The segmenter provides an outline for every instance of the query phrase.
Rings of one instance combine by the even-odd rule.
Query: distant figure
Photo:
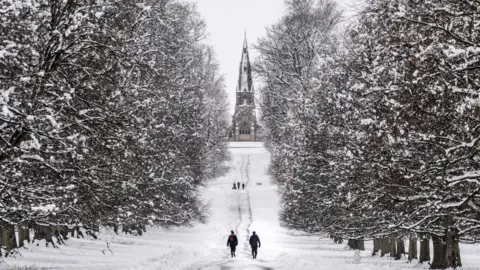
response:
[[[258,236],[255,231],[253,231],[253,235],[250,238],[249,242],[252,249],[252,254],[253,258],[256,258],[257,256],[257,248],[260,248],[261,245],[260,240]]]
[[[243,182],[242,184],[242,189],[246,188],[245,187],[245,184]]]
[[[238,189],[236,187],[236,183],[233,183],[233,188],[231,189]]]
[[[240,182],[238,182],[237,185],[238,189],[240,189]]]
[[[227,242],[227,246],[229,246],[231,250],[231,258],[236,257],[235,255],[236,247],[238,244],[238,240],[232,229],[231,234],[228,238]]]

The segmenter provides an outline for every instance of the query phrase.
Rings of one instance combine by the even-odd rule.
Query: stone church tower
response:
[[[232,134],[232,141],[257,141],[257,129],[258,129],[255,110],[254,95],[254,89],[253,84],[247,44],[246,35],[245,35],[240,64],[238,81],[236,89],[236,97],[235,112],[233,117]]]

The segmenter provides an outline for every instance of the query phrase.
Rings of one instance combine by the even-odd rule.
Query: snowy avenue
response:
[[[229,149],[232,155],[230,163],[231,171],[225,176],[212,183],[204,192],[204,198],[211,203],[211,217],[206,224],[198,224],[191,228],[180,228],[168,230],[149,228],[143,236],[116,235],[112,232],[103,231],[97,240],[78,239],[72,238],[57,248],[47,248],[33,244],[22,250],[21,255],[16,258],[7,258],[6,263],[11,266],[34,266],[26,269],[69,269],[74,270],[129,269],[133,270],[188,269],[220,270],[237,269],[328,270],[339,270],[428,269],[428,265],[421,266],[401,260],[397,262],[390,257],[371,256],[372,241],[368,241],[359,264],[354,264],[354,251],[344,249],[347,244],[334,244],[332,240],[324,235],[316,236],[293,236],[286,230],[280,227],[278,218],[279,202],[276,186],[271,184],[267,171],[270,160],[270,156],[261,142],[244,143],[240,142],[232,142]],[[479,269],[480,262],[479,245],[463,245],[462,250],[465,269]],[[251,235],[252,229],[259,233],[262,243],[257,260],[251,259],[247,236]],[[236,258],[231,258],[226,242],[228,234],[233,228],[240,239]],[[246,183],[246,190],[232,190],[232,182]]]

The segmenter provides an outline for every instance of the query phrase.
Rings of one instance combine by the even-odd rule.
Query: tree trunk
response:
[[[23,224],[19,224],[18,227],[18,237],[19,247],[23,247],[24,245],[24,241],[26,240],[29,244],[30,240],[30,236],[29,229],[28,225]]]
[[[53,240],[52,236],[54,236],[55,231],[53,227],[51,226],[35,225],[34,228],[34,236],[32,241],[45,239],[46,241],[46,245],[48,248],[48,244],[51,243],[53,247],[57,247]]]
[[[399,238],[398,240],[397,238],[397,250],[395,258],[395,260],[400,260],[403,254],[405,254],[405,244],[403,238]]]
[[[380,249],[381,243],[381,239],[377,238],[373,240],[373,247],[372,256],[375,256],[381,248]]]
[[[390,257],[394,257],[395,259],[396,255],[396,239],[392,237],[389,238],[390,243],[389,247]]]
[[[9,252],[13,250],[13,249],[17,247],[15,235],[14,226],[12,225],[5,225],[1,230],[1,239],[0,246],[2,246],[6,249],[5,257],[8,256]]]
[[[0,258],[2,257],[2,253],[3,239],[2,234],[3,236],[3,230],[1,224],[0,227]]]
[[[349,239],[348,242],[348,244],[347,244],[350,248],[355,250],[358,249],[358,241],[355,239]]]
[[[68,238],[69,232],[69,228],[67,227],[63,227],[59,228],[59,234],[62,238],[63,240],[67,240]]]
[[[418,254],[417,247],[417,241],[416,237],[410,237],[409,242],[408,257],[408,261],[410,262],[414,259],[418,259],[417,252]]]
[[[112,224],[115,234],[119,235],[118,234],[118,225],[115,223]]]
[[[57,227],[53,227],[52,231],[52,235],[56,238],[57,244],[61,245],[66,243],[63,241],[67,239],[68,238],[64,238],[63,235],[63,231],[68,229],[67,227],[59,226]]]
[[[446,245],[443,237],[435,235],[432,235],[433,247],[433,258],[430,269],[445,269],[447,268],[446,255]]]
[[[389,239],[385,237],[383,238],[381,238],[380,241],[381,257],[385,256],[389,251]]]
[[[358,239],[357,241],[357,245],[358,249],[363,251],[365,250],[364,239]]]
[[[334,242],[334,243],[339,244],[340,244],[344,241],[343,240],[342,238],[337,236],[333,236]]]
[[[419,235],[420,239],[420,250],[419,263],[428,262],[430,261],[430,252],[429,239],[429,235],[425,233],[423,233]]]
[[[462,266],[461,262],[459,246],[458,231],[456,228],[451,228],[446,230],[445,234],[446,244],[446,260],[445,258],[446,263],[446,267],[456,268],[457,267]]]

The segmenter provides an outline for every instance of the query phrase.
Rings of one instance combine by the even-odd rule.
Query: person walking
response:
[[[261,245],[260,240],[258,236],[255,231],[253,231],[253,235],[250,238],[249,242],[252,249],[252,254],[253,258],[256,258],[257,256],[257,249],[260,248]]]
[[[242,184],[242,189],[246,188],[245,187],[245,184],[243,182]]]
[[[237,185],[238,189],[240,189],[240,182],[238,182]]]
[[[233,186],[232,190],[233,189],[238,189],[236,187],[236,183],[234,181]]]
[[[238,240],[236,234],[235,236],[233,229],[231,232],[231,236],[230,234],[227,241],[227,246],[229,246],[231,250],[231,258],[236,257],[235,255],[236,247],[238,244]]]

